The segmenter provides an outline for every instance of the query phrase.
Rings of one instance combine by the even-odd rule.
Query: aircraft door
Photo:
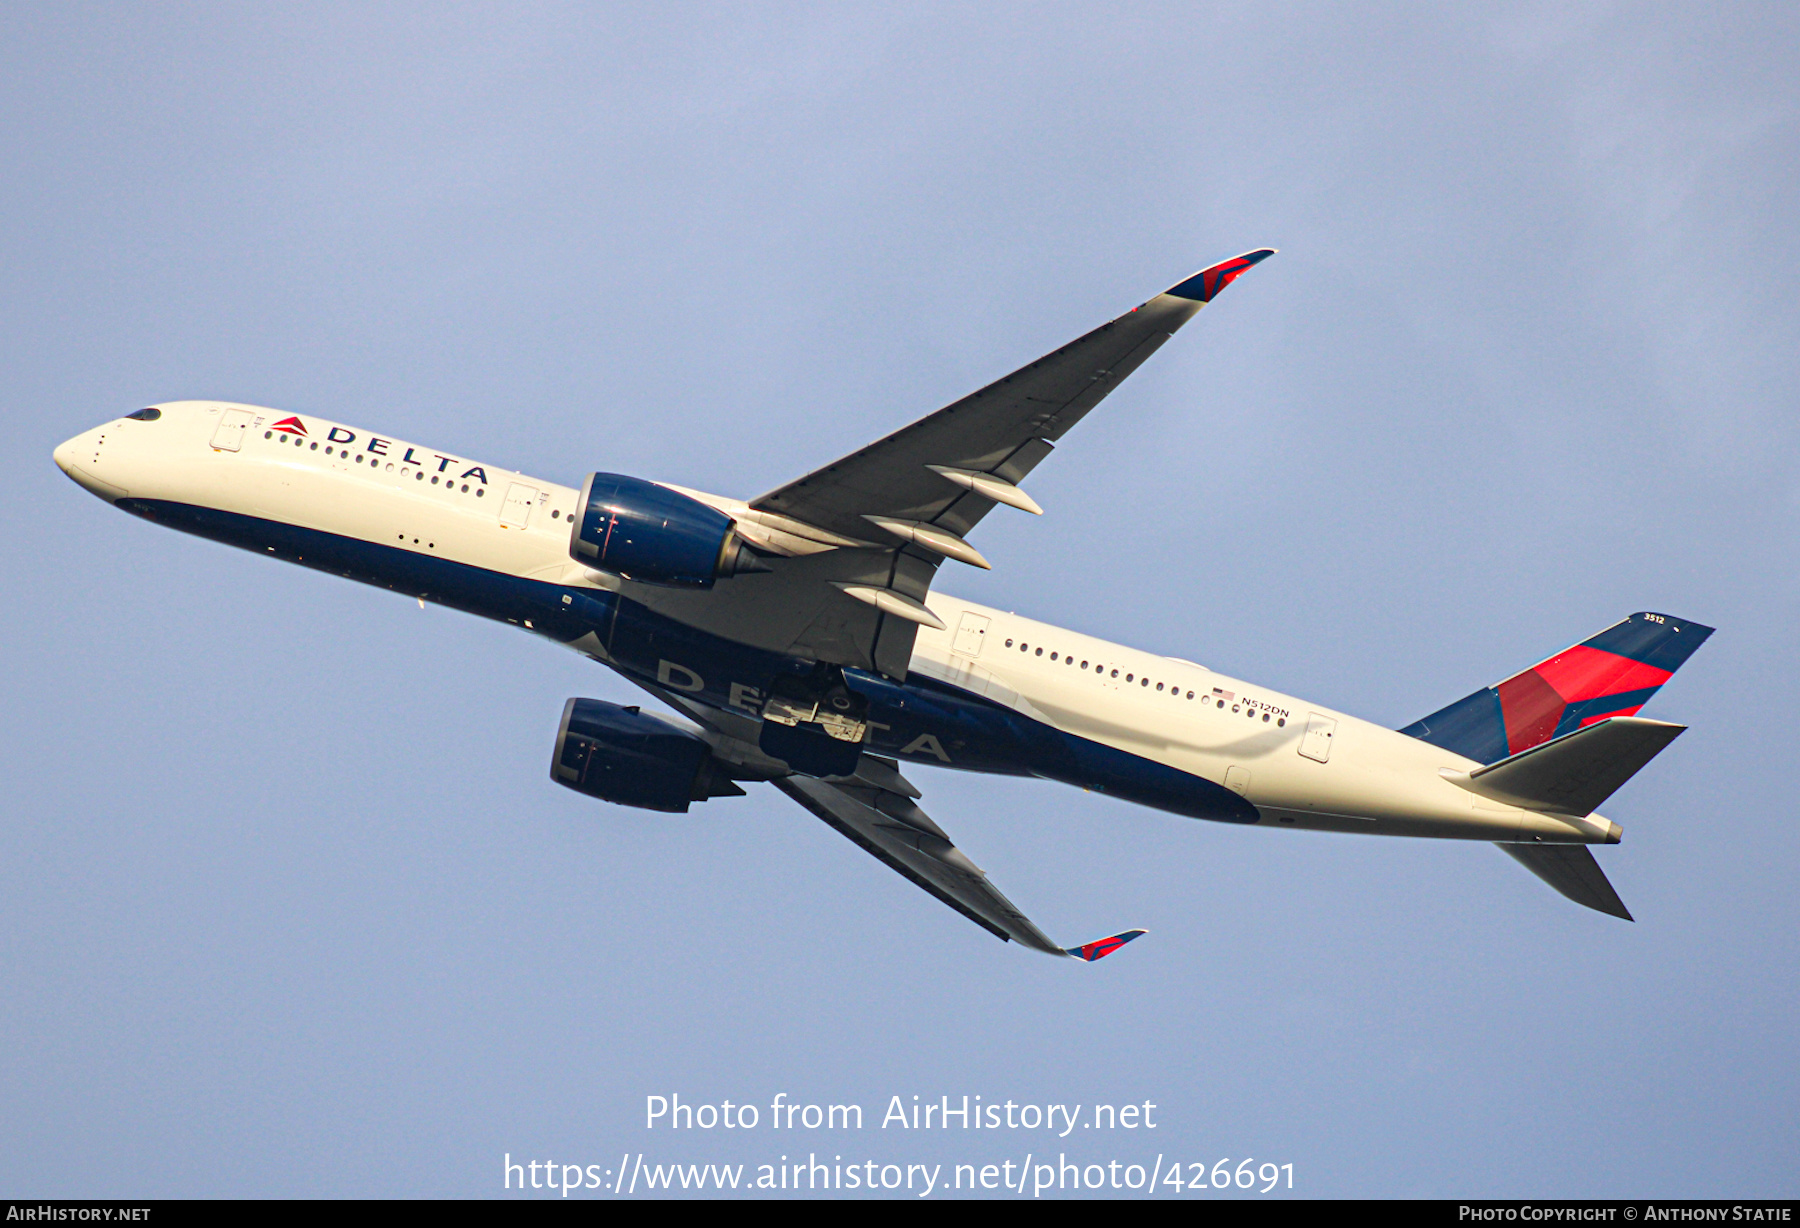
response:
[[[527,527],[532,508],[539,497],[539,490],[521,483],[514,483],[509,486],[507,494],[499,513],[500,522],[504,526],[522,529]]]
[[[953,642],[954,651],[971,658],[979,656],[990,621],[987,617],[966,611],[961,617]]]
[[[239,409],[226,409],[211,440],[211,447],[215,450],[238,452],[247,429],[254,417],[254,413]]]
[[[1335,720],[1312,712],[1298,749],[1299,755],[1324,763],[1328,761],[1336,724]]]

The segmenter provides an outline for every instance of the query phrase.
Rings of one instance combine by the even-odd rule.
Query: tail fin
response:
[[[1478,691],[1400,730],[1405,733],[1484,764],[1491,764],[1607,718],[1634,715],[1713,632],[1711,627],[1661,614],[1640,612],[1496,685]]]

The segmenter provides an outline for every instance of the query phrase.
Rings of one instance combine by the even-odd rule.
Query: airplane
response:
[[[230,402],[181,400],[147,407],[69,439],[54,450],[56,465],[91,494],[150,522],[526,629],[606,665],[667,706],[671,716],[591,698],[570,698],[558,724],[549,775],[557,784],[613,804],[675,814],[764,781],[979,927],[1039,952],[1094,962],[1143,934],[1139,929],[1064,948],[1032,923],[924,810],[903,764],[1054,780],[1192,818],[1276,828],[1493,842],[1568,899],[1614,917],[1632,918],[1589,850],[1622,835],[1596,808],[1685,729],[1636,714],[1714,629],[1663,613],[1637,612],[1581,642],[1396,731],[1245,680],[934,591],[943,562],[991,568],[967,537],[991,510],[1044,514],[1022,484],[1065,434],[1197,312],[1274,250],[1261,248],[1209,267],[1021,369],[855,452],[749,501],[602,471],[571,487],[325,418]]]

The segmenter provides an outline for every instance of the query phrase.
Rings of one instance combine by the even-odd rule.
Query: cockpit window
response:
[[[126,416],[126,420],[155,421],[161,418],[161,410],[152,407],[143,409]]]

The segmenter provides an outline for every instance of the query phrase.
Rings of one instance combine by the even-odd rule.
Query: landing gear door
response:
[[[961,617],[953,642],[954,651],[970,658],[979,656],[990,621],[987,617],[966,611]]]
[[[239,409],[226,409],[211,440],[211,447],[216,450],[239,452],[246,431],[254,416],[251,412]]]
[[[1307,728],[1298,747],[1298,754],[1321,763],[1327,763],[1335,733],[1336,720],[1313,712],[1309,717]]]

